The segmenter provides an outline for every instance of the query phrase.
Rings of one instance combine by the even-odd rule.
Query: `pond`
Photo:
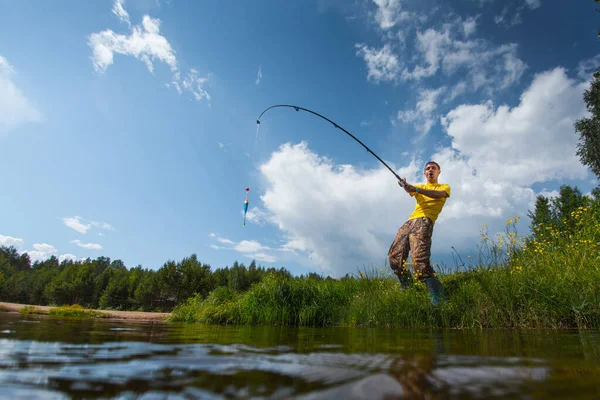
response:
[[[82,320],[0,312],[0,398],[68,399],[73,398],[164,399],[235,399],[239,398],[358,399],[425,398],[429,399],[522,398],[557,399],[561,398],[600,399],[600,332],[568,331],[522,331],[500,330],[484,331],[420,330],[370,328],[310,328],[190,325],[96,319]]]

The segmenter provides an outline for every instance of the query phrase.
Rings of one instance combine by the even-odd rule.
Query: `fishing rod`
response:
[[[297,111],[302,110],[317,116],[331,123],[334,127],[339,129],[346,133],[360,144],[370,153],[375,157],[397,178],[400,183],[405,181],[389,167],[385,162],[363,143],[357,138],[345,129],[340,126],[336,123],[328,118],[318,113],[308,109],[293,105],[280,104],[271,106],[264,110],[260,115],[257,120],[257,125],[260,125],[260,118],[269,110],[273,108],[280,107],[284,107],[293,108]]]

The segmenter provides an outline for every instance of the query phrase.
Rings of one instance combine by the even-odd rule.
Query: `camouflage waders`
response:
[[[434,276],[435,273],[430,264],[430,260],[432,236],[434,223],[427,217],[421,217],[406,221],[400,228],[389,250],[388,255],[390,262],[390,267],[398,277],[403,288],[408,287],[411,280],[410,273],[406,267],[408,256],[410,250],[413,263],[413,269],[415,277],[424,283],[427,278]]]

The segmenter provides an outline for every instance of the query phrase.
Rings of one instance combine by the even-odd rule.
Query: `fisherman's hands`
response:
[[[412,185],[408,183],[407,183],[405,178],[401,178],[398,182],[399,185],[404,188],[404,189],[407,193],[411,193],[416,191],[416,188]]]

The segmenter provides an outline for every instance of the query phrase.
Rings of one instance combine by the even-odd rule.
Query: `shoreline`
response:
[[[106,319],[113,319],[135,321],[168,322],[166,320],[170,313],[149,312],[129,311],[103,310],[90,310],[100,312],[104,314]],[[17,312],[25,306],[33,307],[47,314],[51,309],[59,308],[54,306],[45,306],[25,304],[0,302],[0,312]]]

